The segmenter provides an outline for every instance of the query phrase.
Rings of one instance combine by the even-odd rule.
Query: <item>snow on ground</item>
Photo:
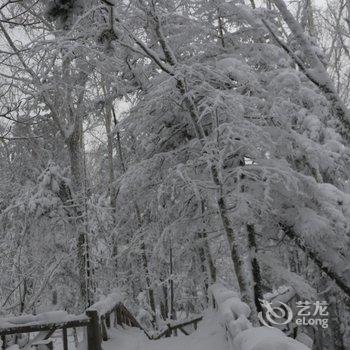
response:
[[[265,327],[258,327],[245,330],[236,337],[234,341],[234,348],[244,350],[310,350],[305,345],[291,338],[286,337],[284,333],[278,329]]]
[[[188,349],[195,350],[229,350],[225,337],[224,329],[220,326],[217,313],[208,311],[205,315],[203,321],[198,324],[198,330],[188,336],[180,335],[176,337],[164,338],[156,341],[148,339],[143,332],[135,328],[127,328],[123,330],[119,329],[114,329],[109,333],[111,338],[109,341],[103,343],[103,349],[106,350],[184,350]]]

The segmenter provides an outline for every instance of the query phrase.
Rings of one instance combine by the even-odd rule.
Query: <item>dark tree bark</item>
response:
[[[253,279],[254,289],[254,299],[257,311],[262,313],[263,309],[259,300],[263,299],[262,282],[260,267],[257,257],[257,249],[256,234],[254,225],[248,224],[247,227],[248,237],[248,241],[250,252]]]

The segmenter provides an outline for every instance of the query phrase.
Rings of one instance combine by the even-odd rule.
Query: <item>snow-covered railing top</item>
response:
[[[105,297],[88,308],[87,311],[97,311],[100,316],[110,313],[121,303],[123,302],[123,294],[119,292],[114,292]]]
[[[35,315],[23,315],[15,317],[9,317],[0,319],[0,336],[18,333],[25,333],[43,331],[48,330],[54,327],[54,328],[58,329],[66,327],[66,328],[84,326],[88,325],[89,319],[85,314],[79,315],[70,315],[65,311],[53,311]]]
[[[30,339],[23,349],[28,350],[33,346],[46,341],[48,342],[51,335],[57,330],[62,330],[63,344],[64,350],[68,350],[68,342],[67,329],[70,328],[84,327],[91,328],[92,322],[91,318],[87,315],[70,315],[65,311],[53,311],[35,315],[24,315],[16,317],[9,317],[0,319],[0,326],[1,348],[6,350],[7,342],[7,336],[15,334],[32,333],[38,333],[35,337]],[[88,350],[94,350],[91,345]]]
[[[217,283],[210,287],[211,294],[216,304],[217,309],[220,315],[220,323],[225,329],[232,349],[239,350],[310,350],[305,345],[293,339],[288,337],[279,329],[266,327],[253,327],[248,318],[250,311],[249,306],[241,301],[239,294],[226,288],[223,284]]]
[[[103,298],[88,308],[84,314],[78,315],[71,315],[64,311],[55,311],[47,312],[36,315],[24,315],[13,317],[9,317],[0,319],[0,335],[6,334],[6,335],[18,333],[33,332],[47,330],[54,327],[58,329],[65,327],[68,328],[74,327],[87,326],[90,320],[88,315],[90,311],[95,311],[102,318],[111,313],[123,302],[123,294],[119,292],[114,292]]]

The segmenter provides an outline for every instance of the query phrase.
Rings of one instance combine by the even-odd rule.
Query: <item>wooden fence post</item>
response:
[[[62,330],[63,346],[63,350],[68,350],[68,339],[67,328],[63,328]]]
[[[106,326],[105,319],[103,316],[100,321],[101,323],[101,334],[103,341],[107,341],[108,339],[107,327]]]
[[[113,314],[114,315],[113,320],[113,324],[116,329],[117,327],[117,309],[114,309]]]
[[[88,350],[102,350],[101,341],[102,343],[101,333],[100,329],[101,329],[100,325],[98,312],[94,310],[87,310],[86,313],[90,320],[89,324],[87,327],[87,334]]]
[[[106,313],[105,319],[106,323],[106,327],[109,329],[111,326],[111,319],[110,315],[111,315],[109,312],[107,315]]]
[[[6,344],[7,346],[6,341],[6,337],[4,334],[2,337],[1,335],[2,345],[2,349],[5,350],[6,348]]]
[[[117,323],[118,325],[122,326],[123,320],[122,322],[122,317],[120,308],[118,307],[116,311]]]

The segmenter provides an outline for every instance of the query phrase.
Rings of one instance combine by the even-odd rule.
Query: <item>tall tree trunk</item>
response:
[[[207,258],[206,260],[206,255],[204,247],[202,242],[200,242],[200,245],[197,250],[199,259],[200,260],[201,270],[202,274],[205,276],[204,279],[204,292],[206,301],[208,304],[209,298],[209,297],[208,293],[210,281],[211,279],[209,269],[209,264]],[[203,232],[199,232],[199,239],[204,240]]]
[[[204,290],[207,302],[209,301],[209,297],[208,292],[209,285],[216,282],[216,268],[213,261],[210,250],[207,233],[203,229],[198,233],[199,241],[200,239],[198,250],[198,254],[201,266],[202,273],[205,275],[204,286]],[[204,222],[205,210],[205,201],[203,198],[201,201],[201,213]]]
[[[242,301],[248,304],[251,310],[250,318],[253,324],[257,325],[258,323],[257,311],[255,305],[255,301],[253,300],[249,282],[247,276],[248,270],[244,262],[243,247],[239,244],[239,240],[233,228],[229,218],[226,202],[224,197],[220,196],[218,200],[218,204],[220,217],[226,234],[227,239],[231,248],[231,258],[233,262],[236,275],[242,297]]]
[[[109,187],[110,205],[112,209],[113,213],[113,219],[115,220],[116,202],[116,198],[115,175],[114,169],[113,148],[113,138],[112,127],[113,109],[112,102],[108,102],[106,106],[105,117],[105,126],[107,137],[107,147],[108,165],[109,183]]]
[[[86,205],[85,207],[86,195],[85,191],[84,156],[82,122],[78,117],[76,121],[75,129],[71,135],[66,141],[68,149],[73,186],[73,190],[74,194],[72,199],[75,207],[75,211],[74,226],[77,231],[77,244],[79,275],[80,293],[85,306],[89,306],[93,303],[92,292],[93,283],[92,282],[92,277],[87,230],[86,219]]]
[[[152,282],[150,278],[150,274],[147,255],[146,246],[144,237],[142,237],[142,242],[140,247],[141,249],[141,256],[143,265],[143,269],[145,274],[145,279],[148,292],[148,295],[149,303],[152,313],[153,313],[152,318],[153,325],[156,326],[156,309],[155,294],[152,286]],[[138,222],[139,227],[141,228],[142,226],[143,221],[141,215],[138,205],[135,202],[134,205],[136,215]]]
[[[163,320],[167,320],[169,318],[169,314],[168,289],[168,284],[169,283],[165,282],[164,277],[161,277],[162,287],[162,297],[160,303],[160,310]]]
[[[150,277],[149,267],[148,266],[148,262],[145,243],[143,242],[141,245],[141,252],[143,264],[144,274],[145,272],[146,287],[147,285],[149,303],[152,313],[152,322],[155,327],[156,325],[156,309],[155,296]]]
[[[308,32],[310,36],[314,36],[315,32],[313,9],[313,5],[312,0],[304,0],[302,4],[301,24],[304,30]]]
[[[256,234],[254,225],[248,224],[246,227],[248,234],[248,244],[249,246],[252,269],[254,296],[255,305],[258,312],[262,312],[263,310],[260,301],[262,298],[263,300],[262,281],[260,267],[259,263],[257,259],[257,249]]]
[[[116,120],[113,105],[113,101],[110,101],[109,97],[110,91],[109,85],[103,87],[106,102],[105,113],[105,127],[107,138],[107,147],[108,169],[108,189],[110,200],[110,206],[112,210],[112,222],[114,227],[116,220],[116,205],[117,193],[116,189],[115,180],[114,159],[113,154],[114,147],[113,142],[112,119],[114,120],[114,126],[118,125]],[[118,245],[116,237],[113,237],[113,246],[112,250],[114,265],[116,273],[115,275],[118,279],[118,258],[117,260],[118,252]]]
[[[201,237],[203,240],[203,246],[202,246],[205,258],[207,263],[209,280],[210,283],[215,283],[216,281],[216,268],[211,255],[208,239],[207,233],[203,231],[202,233],[201,231]],[[201,202],[201,213],[204,218],[205,212],[205,202],[203,199]]]
[[[343,339],[343,336],[341,328],[341,323],[338,321],[341,320],[341,315],[339,315],[337,302],[338,303],[336,296],[335,296],[333,292],[333,295],[328,295],[327,298],[330,302],[328,307],[329,315],[330,328],[331,328],[333,334],[334,350],[345,350]]]

